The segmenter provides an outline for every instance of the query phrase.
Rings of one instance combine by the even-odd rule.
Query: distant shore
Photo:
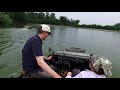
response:
[[[94,30],[103,31],[116,32],[120,32],[120,30],[113,30],[105,29],[91,28],[86,27],[74,26],[68,26],[62,25],[58,25],[46,24],[49,25],[51,27],[61,27],[70,28],[74,28],[85,29]],[[34,24],[30,23],[26,23],[28,24],[19,24],[8,26],[0,26],[0,28],[36,28],[41,24],[36,24],[32,23]]]
[[[85,29],[94,30],[103,31],[116,32],[120,32],[120,30],[112,30],[104,29],[92,28],[83,27],[71,26],[58,25],[56,25],[46,24],[49,25],[51,27],[61,27],[70,28],[74,28]],[[42,24],[28,24],[23,27],[29,27],[33,26],[33,28],[38,26]]]

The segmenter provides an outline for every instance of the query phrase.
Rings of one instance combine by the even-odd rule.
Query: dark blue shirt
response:
[[[40,68],[40,65],[39,67],[35,58],[35,56],[43,56],[42,47],[42,42],[41,38],[37,35],[34,35],[36,36],[31,36],[33,37],[29,38],[24,47],[22,51],[22,64],[23,70],[27,71],[28,72],[33,72],[38,70],[42,70]]]

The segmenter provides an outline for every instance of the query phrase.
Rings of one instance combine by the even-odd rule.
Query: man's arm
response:
[[[44,57],[42,56],[36,56],[36,59],[38,64],[43,70],[54,78],[63,78],[55,72],[55,71],[50,68],[48,64],[44,61]]]

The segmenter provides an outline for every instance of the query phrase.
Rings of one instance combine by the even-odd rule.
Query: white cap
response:
[[[48,33],[52,35],[51,32],[50,27],[49,26],[45,24],[41,24],[40,26],[42,26],[42,30],[48,32],[50,32]]]

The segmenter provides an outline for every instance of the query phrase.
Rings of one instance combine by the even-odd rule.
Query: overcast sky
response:
[[[80,24],[92,24],[107,25],[113,25],[117,23],[120,23],[120,12],[52,12],[55,13],[57,18],[59,18],[59,16],[66,16],[70,19],[73,18],[71,19],[76,19],[80,20]]]

